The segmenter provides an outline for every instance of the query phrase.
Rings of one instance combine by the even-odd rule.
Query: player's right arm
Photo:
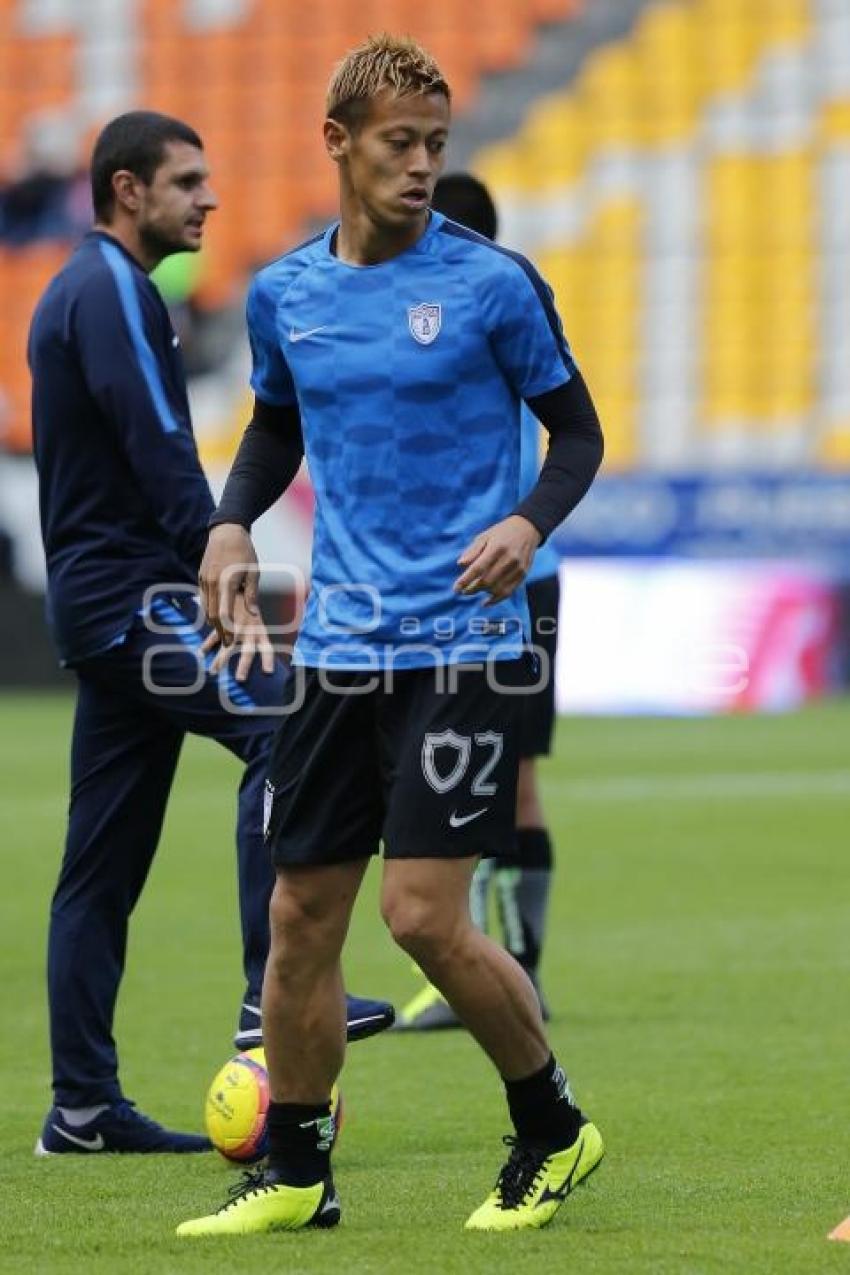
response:
[[[280,496],[295,478],[305,454],[298,407],[277,406],[255,399],[253,416],[245,432],[219,504],[210,522],[211,530],[199,573],[200,588],[207,617],[226,646],[235,640],[234,609],[238,593],[242,593],[247,611],[254,616],[258,610],[259,565],[250,533],[253,524]]]
[[[248,612],[256,615],[259,567],[250,532],[253,522],[279,498],[296,476],[305,452],[294,385],[275,330],[276,289],[265,270],[254,279],[247,300],[247,322],[253,360],[251,384],[256,396],[252,418],[243,437],[220,502],[210,522],[211,531],[199,574],[201,593],[207,617],[226,646],[234,641],[236,626],[233,619],[237,597],[241,594]]]

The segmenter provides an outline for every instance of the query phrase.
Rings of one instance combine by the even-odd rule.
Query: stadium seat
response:
[[[850,400],[850,354],[841,335],[850,329],[850,304],[840,286],[850,233],[845,191],[850,180],[850,9],[827,0],[765,0],[743,6],[738,0],[668,0],[644,6],[631,33],[591,51],[570,84],[531,105],[516,134],[478,152],[473,165],[494,188],[515,245],[536,258],[550,274],[570,335],[596,396],[615,416],[607,421],[617,459],[630,454],[638,437],[643,464],[667,455],[664,405],[686,417],[694,455],[745,459],[750,436],[754,464],[810,450],[814,460],[846,456]],[[626,221],[605,216],[633,200],[638,211],[632,249]],[[646,371],[661,349],[663,370]]]
[[[480,150],[471,164],[495,190],[512,243],[537,259],[554,285],[568,331],[608,419],[610,464],[651,463],[664,452],[664,405],[687,402],[686,418],[701,424],[692,444],[701,456],[751,432],[756,458],[772,435],[779,446],[789,419],[809,419],[813,459],[833,465],[848,455],[850,422],[850,298],[840,284],[850,235],[850,12],[841,0],[645,0],[631,29],[590,49],[572,82],[533,100],[517,132]],[[201,298],[211,305],[238,293],[245,271],[294,242],[334,208],[335,185],[314,120],[321,114],[329,66],[369,30],[405,30],[433,48],[453,85],[458,108],[473,102],[483,73],[508,71],[529,55],[539,25],[577,16],[594,0],[492,0],[485,21],[474,22],[459,0],[312,0],[307,7],[256,0],[210,21],[211,9],[167,0],[139,0],[136,28],[141,99],[192,120],[204,136],[223,209],[211,220]],[[22,35],[11,24],[19,4],[0,0],[0,162],[12,163],[23,114],[74,102],[76,36],[46,24],[41,34]],[[21,350],[17,303],[1,317],[0,383],[8,397],[13,349]],[[17,268],[0,253],[0,286],[6,296],[16,286]],[[125,40],[117,26],[108,27],[102,42]]]
[[[485,21],[473,22],[462,0],[434,0],[423,6],[416,0],[313,0],[306,6],[262,0],[229,9],[163,0],[141,0],[131,13],[110,9],[89,42],[105,66],[114,47],[117,66],[127,63],[128,44],[139,77],[138,102],[188,119],[204,137],[222,210],[210,223],[200,299],[214,305],[239,291],[245,272],[300,238],[305,227],[334,210],[335,186],[318,129],[330,67],[369,31],[402,30],[432,46],[452,84],[457,110],[471,102],[482,73],[517,65],[529,50],[536,23],[560,20],[580,12],[584,0],[494,0]],[[0,0],[0,164],[7,168],[14,162],[22,120],[46,108],[68,109],[75,101],[78,33],[61,29],[45,10],[38,30],[24,35],[17,24],[20,0]],[[23,307],[4,317],[4,330],[12,333],[0,358],[0,389],[18,405],[23,402],[21,373],[9,371],[22,346]],[[18,268],[0,256],[0,286],[6,296]],[[28,440],[28,412],[22,424],[16,415],[15,440]]]
[[[2,322],[0,329],[0,388],[3,400],[0,404],[0,443],[12,450],[28,451],[31,444],[30,404],[30,382],[26,356],[26,342],[30,318],[38,298],[50,278],[60,266],[66,254],[64,247],[51,243],[40,243],[11,251],[0,251],[0,293],[3,297]]]

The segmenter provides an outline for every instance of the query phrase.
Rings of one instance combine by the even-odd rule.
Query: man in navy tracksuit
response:
[[[111,1024],[125,959],[128,921],[153,859],[183,738],[186,731],[215,738],[246,763],[240,788],[237,831],[238,875],[246,991],[236,1039],[239,1048],[261,1043],[260,992],[269,940],[268,904],[274,878],[262,838],[263,788],[276,718],[262,713],[282,703],[285,672],[274,655],[250,592],[236,603],[253,629],[233,671],[199,609],[194,587],[214,504],[199,461],[192,429],[179,344],[162,300],[147,275],[167,254],[200,248],[205,218],[216,206],[200,139],[185,123],[151,112],[132,112],[109,123],[96,143],[91,166],[96,225],[41,297],[32,322],[28,354],[33,377],[34,452],[39,472],[41,520],[47,562],[49,619],[62,662],[77,674],[78,693],[71,754],[71,798],[65,853],[50,916],[48,977],[54,1101],[35,1149],[40,1154],[101,1151],[200,1151],[210,1147],[207,1138],[164,1130],[122,1096]],[[392,1008],[384,1003],[348,997],[348,1038],[368,1036],[392,1023]]]

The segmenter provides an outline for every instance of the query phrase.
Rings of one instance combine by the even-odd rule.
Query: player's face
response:
[[[384,92],[372,101],[366,119],[355,132],[345,132],[344,157],[350,191],[374,224],[400,230],[422,219],[429,206],[435,184],[443,168],[450,120],[449,103],[442,93],[401,97]]]
[[[140,237],[153,254],[160,257],[179,251],[197,251],[201,246],[206,215],[217,207],[217,201],[209,185],[209,171],[202,150],[188,143],[176,141],[166,144],[164,158],[155,172],[150,185],[139,184],[141,196],[137,225]]]

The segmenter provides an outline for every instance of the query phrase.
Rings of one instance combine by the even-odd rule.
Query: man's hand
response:
[[[262,625],[257,601],[259,577],[258,561],[250,535],[242,526],[234,523],[219,524],[211,530],[199,573],[201,596],[207,618],[225,647],[233,644],[236,627],[236,599],[241,596],[244,610],[240,606],[240,613]]]
[[[243,594],[237,594],[234,606],[234,640],[239,649],[239,657],[235,673],[235,680],[241,683],[247,679],[254,658],[259,656],[263,672],[270,675],[274,669],[274,651],[265,626],[259,611],[248,612]],[[223,644],[217,630],[212,629],[200,648],[205,655],[218,648],[217,653],[210,666],[210,673],[218,674],[227,662],[230,648]]]
[[[491,595],[485,606],[491,606],[509,597],[524,579],[530,567],[535,552],[541,541],[540,532],[526,519],[517,515],[512,515],[479,533],[457,560],[459,566],[466,568],[454,584],[454,591],[465,596],[484,591]]]

